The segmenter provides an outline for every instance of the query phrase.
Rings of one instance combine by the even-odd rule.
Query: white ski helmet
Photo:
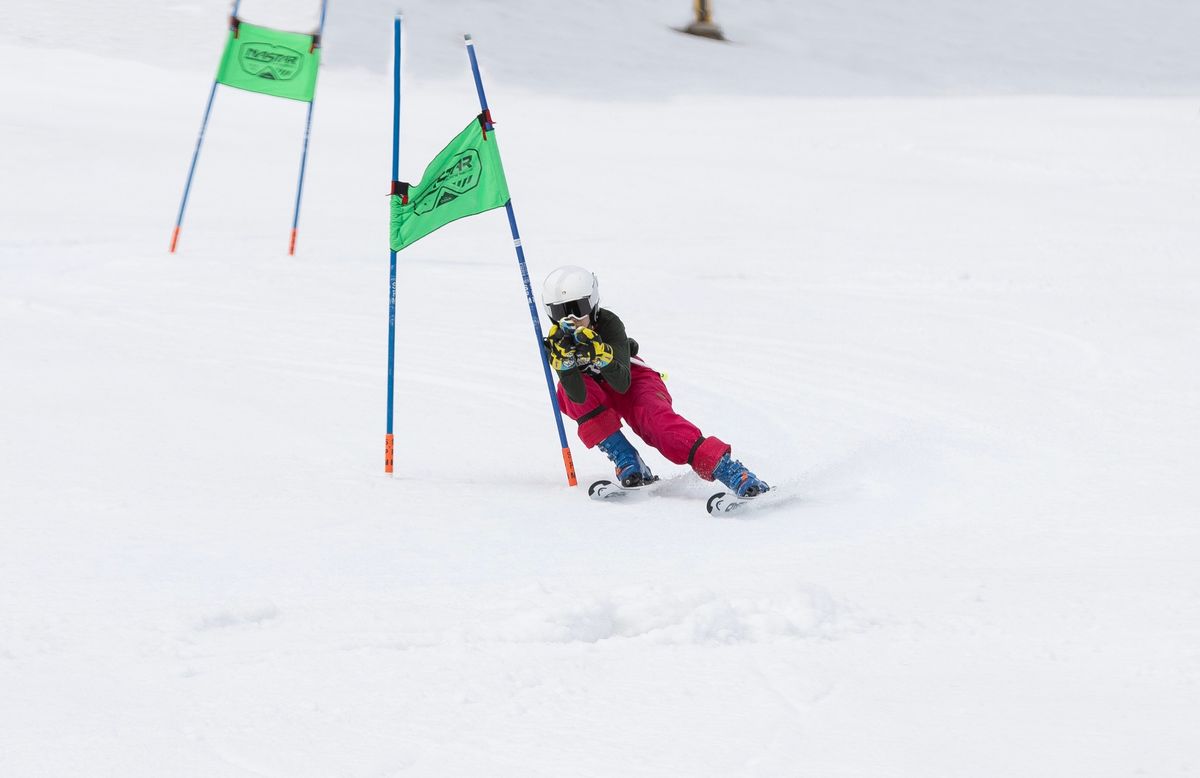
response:
[[[543,285],[542,300],[545,310],[552,321],[556,322],[567,316],[594,316],[599,303],[598,281],[594,273],[577,266],[564,266],[556,269],[548,275]]]

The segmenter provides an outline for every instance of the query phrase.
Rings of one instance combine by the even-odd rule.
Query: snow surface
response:
[[[0,16],[0,638],[0,776],[1175,776],[1200,774],[1200,543],[1193,472],[1200,457],[1200,226],[1198,10],[1187,2],[719,2],[716,16],[736,43],[720,45],[675,34],[689,3],[411,2],[401,171],[410,179],[477,109],[458,32],[475,32],[534,280],[563,262],[591,266],[652,364],[668,371],[677,406],[788,495],[776,509],[717,521],[702,510],[711,486],[642,448],[666,483],[652,500],[600,505],[565,485],[520,281],[500,211],[452,225],[401,254],[398,289],[397,476],[382,475],[386,334],[390,7],[380,2],[332,2],[297,258],[285,256],[305,106],[226,89],[219,91],[177,256],[165,249],[223,32],[223,3],[195,0],[165,4],[5,3]],[[245,0],[249,20],[304,29],[316,17],[291,3]],[[573,444],[582,483],[609,474],[603,457]]]

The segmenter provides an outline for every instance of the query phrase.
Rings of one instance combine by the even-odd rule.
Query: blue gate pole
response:
[[[567,440],[550,367],[544,355],[542,342],[543,338],[537,304],[534,299],[511,198],[505,205],[513,242],[531,316],[535,333],[535,339],[539,360],[542,365],[561,446],[563,461],[569,485],[574,487],[577,483],[573,460]],[[485,130],[492,131],[493,127],[481,78],[472,37],[468,34],[464,37],[482,112]]]
[[[218,83],[216,77],[214,77],[191,162],[182,198],[170,244],[169,252],[174,253],[176,249],[182,222],[200,151],[213,104]],[[240,0],[235,0],[230,17],[230,29],[233,29],[236,18]]]
[[[313,99],[309,101],[308,106],[299,176],[289,248],[289,255],[294,255],[297,236],[298,223],[309,141],[313,108],[315,101],[315,84]],[[317,34],[317,41],[314,41],[314,45],[319,47],[326,16],[327,0],[322,0],[319,26]]]
[[[397,255],[393,248],[390,253],[389,325],[388,334],[387,391],[386,433],[385,440],[385,473],[393,473],[394,364],[395,356]],[[393,102],[391,182],[398,182],[398,171],[400,128],[401,84],[401,35],[402,17],[398,14],[394,21]]]

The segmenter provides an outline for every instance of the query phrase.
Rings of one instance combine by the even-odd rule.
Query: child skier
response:
[[[659,373],[637,358],[638,344],[627,336],[623,322],[611,310],[599,307],[598,281],[593,273],[576,266],[563,266],[550,273],[543,286],[542,302],[553,324],[543,342],[547,358],[560,379],[557,393],[560,410],[579,423],[578,435],[587,448],[598,447],[611,459],[622,487],[639,487],[657,480],[620,429],[623,419],[633,432],[675,464],[689,464],[702,479],[720,481],[740,497],[754,497],[770,488],[731,455],[731,446],[715,437],[704,437],[699,428],[673,410],[672,399]]]

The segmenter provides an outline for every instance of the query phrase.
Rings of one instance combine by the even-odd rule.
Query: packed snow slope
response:
[[[1192,48],[1200,33],[1194,4],[1178,2],[858,3],[749,1],[716,5],[730,45],[679,36],[690,3],[409,3],[401,174],[408,179],[478,111],[459,32],[475,32],[534,283],[560,263],[588,265],[684,412],[782,491],[779,505],[736,519],[710,519],[702,506],[713,487],[642,447],[664,484],[654,497],[628,505],[596,504],[566,485],[526,303],[502,212],[455,223],[401,253],[397,289],[396,476],[384,477],[390,6],[332,0],[296,258],[286,256],[305,105],[220,89],[177,254],[165,251],[224,30],[222,2],[165,4],[6,3],[0,11],[0,713],[0,776],[50,776],[1182,776],[1200,773],[1200,538],[1194,465],[1200,458],[1200,225],[1200,78]],[[305,29],[316,17],[291,3],[245,0],[250,21]],[[610,474],[603,456],[572,443],[582,483]]]

